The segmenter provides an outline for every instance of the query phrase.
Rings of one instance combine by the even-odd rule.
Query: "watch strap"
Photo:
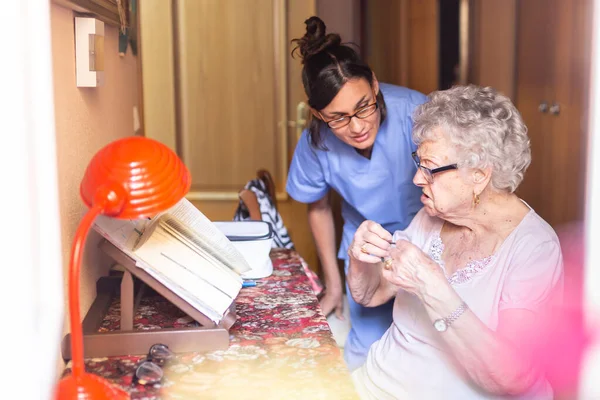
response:
[[[463,301],[448,317],[444,318],[445,322],[446,322],[447,326],[449,326],[454,322],[468,309],[468,305]]]

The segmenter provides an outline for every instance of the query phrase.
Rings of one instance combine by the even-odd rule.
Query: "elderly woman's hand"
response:
[[[378,223],[367,220],[360,225],[355,234],[352,242],[347,253],[353,258],[366,263],[377,263],[381,262],[382,258],[389,256],[389,250],[391,249],[392,235]]]
[[[428,303],[431,298],[439,298],[446,294],[451,287],[447,280],[441,267],[419,248],[406,240],[397,240],[395,248],[391,249],[389,253],[390,259],[386,262],[382,273],[384,278],[393,284],[408,292],[412,293],[418,296],[424,303]]]

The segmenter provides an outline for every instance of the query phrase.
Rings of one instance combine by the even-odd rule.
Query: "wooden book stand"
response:
[[[218,325],[178,296],[142,269],[137,267],[134,260],[121,251],[107,240],[100,242],[100,248],[125,269],[123,277],[104,277],[97,282],[97,296],[82,324],[84,337],[84,358],[146,354],[151,346],[158,343],[165,344],[174,352],[209,351],[227,349],[229,345],[229,328],[236,322],[235,301],[225,316]],[[137,277],[141,282],[154,290],[203,326],[186,328],[170,328],[142,331],[133,329],[133,317],[143,295],[143,284],[134,297],[135,292],[133,276]],[[97,332],[117,291],[120,284],[121,315],[120,330],[112,332]],[[62,344],[62,355],[65,360],[71,359],[70,334],[64,337]]]

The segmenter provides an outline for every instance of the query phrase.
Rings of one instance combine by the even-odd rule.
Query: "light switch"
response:
[[[101,86],[104,81],[104,23],[94,18],[84,17],[75,17],[76,77],[77,87],[94,87]]]

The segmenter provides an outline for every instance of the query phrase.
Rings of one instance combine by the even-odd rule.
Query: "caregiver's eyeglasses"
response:
[[[434,174],[450,170],[454,170],[458,169],[458,164],[452,164],[432,169],[422,166],[420,159],[416,152],[412,152],[412,158],[417,168],[421,170],[426,180],[429,184],[433,183],[433,176]]]
[[[372,115],[378,108],[377,102],[364,106],[352,115],[344,116],[340,118],[329,121],[325,121],[321,115],[321,117],[328,127],[332,129],[337,129],[342,128],[350,124],[352,118],[357,117],[355,118],[364,119]]]
[[[132,384],[139,384],[144,385],[160,383],[162,381],[164,374],[162,367],[174,358],[175,354],[169,349],[167,345],[161,344],[156,344],[151,347],[145,360],[143,360],[137,367],[133,379]]]

